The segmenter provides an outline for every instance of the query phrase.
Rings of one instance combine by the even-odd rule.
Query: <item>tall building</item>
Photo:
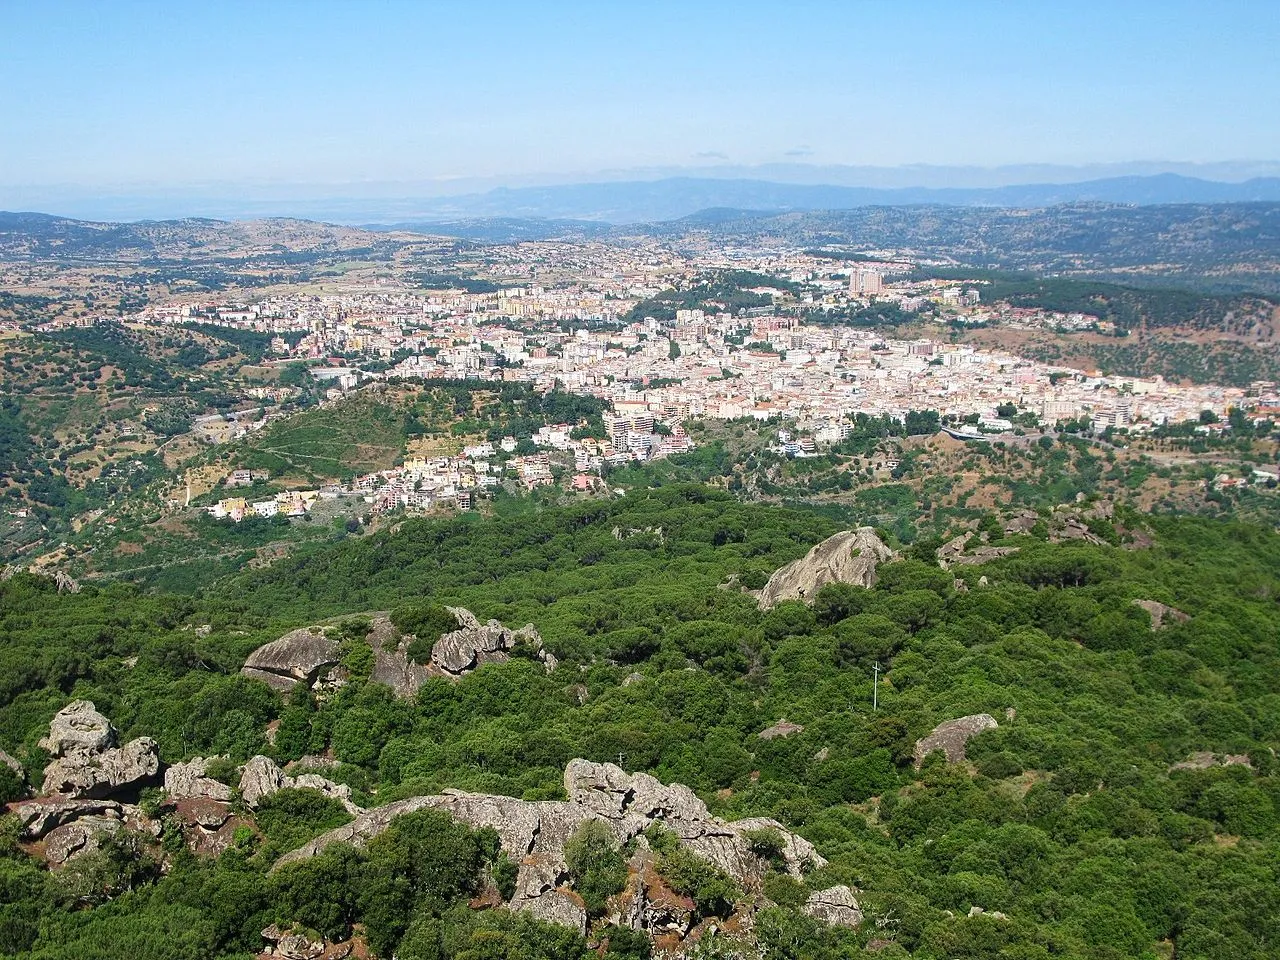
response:
[[[854,297],[866,297],[880,295],[883,291],[883,281],[881,272],[875,269],[858,267],[850,273],[849,294]]]

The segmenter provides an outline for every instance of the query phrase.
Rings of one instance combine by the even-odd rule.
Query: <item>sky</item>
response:
[[[338,185],[404,181],[448,192],[460,185],[590,177],[604,171],[773,164],[997,166],[1032,163],[1083,165],[1134,161],[1280,160],[1280,12],[1275,1],[946,2],[887,0],[688,2],[597,0],[589,3],[398,0],[211,2],[0,0],[0,207],[30,186],[80,190],[196,188],[199,184]]]

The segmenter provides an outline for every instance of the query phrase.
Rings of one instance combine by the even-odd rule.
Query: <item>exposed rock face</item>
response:
[[[228,802],[203,797],[184,800],[178,806],[180,812],[186,820],[208,831],[218,831],[231,817],[231,808]]]
[[[411,639],[401,634],[386,616],[375,617],[368,639],[374,653],[374,664],[371,679],[391,687],[398,697],[404,698],[413,697],[432,675],[428,667],[413,661],[407,654]]]
[[[349,786],[337,783],[315,774],[302,774],[296,777],[286,775],[276,763],[268,757],[257,755],[249,760],[244,766],[241,773],[240,790],[242,799],[247,807],[255,810],[265,798],[283,789],[312,789],[339,801],[350,815],[357,816],[365,812],[351,800],[352,792]]]
[[[81,588],[79,583],[68,574],[63,571],[58,571],[55,576],[55,584],[59,593],[67,592],[74,594],[79,593]]]
[[[149,738],[139,738],[119,748],[114,747],[117,737],[114,727],[89,701],[77,700],[63,708],[51,721],[49,735],[39,742],[54,758],[45,771],[42,793],[82,798],[105,798],[122,791],[140,787],[159,773],[158,746]]]
[[[447,607],[458,623],[458,629],[445,634],[432,646],[431,663],[447,676],[460,676],[486,663],[509,660],[510,653],[518,644],[525,643],[535,649],[548,672],[554,670],[557,661],[542,646],[541,637],[531,623],[515,631],[509,630],[496,620],[481,624],[474,614],[464,608]]]
[[[414,638],[401,633],[385,614],[375,616],[366,638],[375,654],[371,680],[390,686],[400,698],[413,697],[431,677],[457,678],[489,662],[505,662],[519,643],[529,644],[548,672],[554,670],[558,661],[543,648],[541,638],[532,623],[513,632],[494,619],[482,624],[469,610],[450,606],[458,628],[441,636],[434,644],[429,664],[416,663],[407,653]],[[241,670],[242,675],[258,679],[285,693],[301,683],[319,691],[344,684],[346,671],[340,665],[340,644],[324,636],[317,626],[294,631],[255,650]]]
[[[979,565],[1001,557],[1017,553],[1020,548],[1016,546],[1005,546],[1001,547],[984,545],[976,546],[971,550],[966,550],[969,539],[968,535],[963,534],[952,539],[937,550],[938,564],[944,569],[957,565]]]
[[[51,864],[61,864],[74,857],[98,849],[100,838],[124,828],[158,834],[159,826],[146,818],[138,807],[118,801],[121,793],[133,791],[157,778],[160,765],[157,745],[149,738],[139,738],[117,748],[115,727],[88,701],[74,701],[53,718],[48,736],[39,743],[55,757],[46,768],[41,798],[18,805],[16,811],[21,838],[28,840],[44,840],[45,857]]]
[[[804,728],[802,725],[790,722],[783,718],[777,723],[761,731],[757,735],[759,739],[770,740],[777,738],[784,738],[799,733],[803,732]]]
[[[1040,520],[1038,513],[1032,510],[1022,510],[1005,520],[1003,531],[1006,536],[1029,533]]]
[[[683,939],[693,926],[695,907],[693,900],[675,892],[656,871],[650,857],[638,853],[632,864],[634,872],[629,875],[626,887],[610,901],[612,909],[608,919],[612,925],[643,931],[653,937],[672,936]]]
[[[473,615],[461,608],[448,608],[459,621],[459,629],[442,635],[432,648],[431,661],[438,668],[448,674],[461,675],[487,662],[501,662],[508,659],[508,649],[515,644],[506,629],[496,620],[482,626]]]
[[[185,763],[176,764],[166,770],[164,778],[164,790],[171,801],[187,799],[207,798],[219,801],[230,801],[232,793],[230,786],[205,776],[206,769],[212,759],[197,757]]]
[[[935,727],[931,734],[916,742],[914,750],[915,763],[917,768],[927,755],[936,750],[942,750],[945,754],[948,763],[958,763],[965,759],[966,743],[973,737],[985,731],[997,728],[997,721],[988,714],[976,714],[944,722]]]
[[[97,711],[93,702],[78,699],[69,704],[57,713],[51,722],[49,735],[38,742],[39,746],[47,751],[55,758],[63,757],[74,753],[98,753],[114,745],[116,741],[116,731],[108,719]]]
[[[42,792],[46,794],[59,794],[82,798],[104,798],[128,789],[140,787],[158,774],[160,764],[157,743],[150,738],[144,737],[130,742],[122,747],[103,751],[99,753],[75,752],[55,760],[46,768]]]
[[[97,850],[103,837],[125,829],[159,835],[159,825],[147,819],[138,807],[109,800],[56,799],[39,800],[21,804],[16,811],[20,838],[29,841],[43,840],[45,859],[52,864],[59,865],[77,856]]]
[[[568,801],[529,801],[449,790],[440,795],[409,798],[361,813],[350,823],[329,832],[281,858],[276,867],[313,857],[334,842],[362,843],[386,830],[396,817],[421,810],[439,810],[473,827],[491,826],[498,832],[503,850],[520,865],[511,908],[532,910],[542,917],[585,930],[581,903],[562,889],[569,876],[563,847],[576,829],[588,819],[607,824],[620,843],[631,839],[657,820],[663,822],[689,850],[728,873],[743,886],[756,887],[767,867],[751,851],[746,832],[767,828],[776,830],[783,839],[783,856],[788,870],[798,878],[805,863],[818,868],[826,863],[810,844],[773,820],[758,818],[728,823],[712,816],[689,788],[679,784],[665,785],[645,773],[629,774],[615,766],[574,759],[564,771]]]
[[[109,800],[84,800],[65,798],[54,798],[47,800],[33,801],[20,804],[15,810],[22,838],[31,840],[40,839],[53,830],[83,817],[108,816],[118,819],[125,814],[122,804]]]
[[[762,609],[768,609],[783,601],[797,599],[810,601],[822,587],[830,583],[841,582],[869,588],[876,584],[878,564],[893,558],[893,553],[880,539],[871,526],[836,534],[812,548],[806,556],[783,567],[773,574],[761,592],[759,602]]]
[[[273,945],[272,955],[287,960],[318,960],[318,958],[335,956],[330,950],[329,944],[323,939],[314,941],[300,933],[281,930],[277,925],[273,924],[261,931],[262,937]]]
[[[843,884],[812,893],[802,907],[802,912],[828,924],[853,928],[859,926],[863,919],[863,912],[851,889]]]
[[[196,797],[172,802],[174,819],[184,827],[183,831],[188,847],[195,853],[217,856],[234,845],[237,828],[250,826],[250,822],[234,814],[230,803],[205,797]]]
[[[45,859],[52,864],[63,864],[74,857],[96,851],[100,848],[100,842],[103,837],[118,832],[123,826],[120,820],[99,816],[88,816],[56,828],[45,837]]]
[[[1205,770],[1218,766],[1241,766],[1253,769],[1251,762],[1247,754],[1231,755],[1220,755],[1205,751],[1194,753],[1186,760],[1171,765],[1170,770]]]
[[[303,628],[292,632],[255,650],[249,657],[241,671],[242,675],[264,681],[277,690],[290,691],[299,683],[314,684],[323,670],[337,664],[341,657],[338,643],[317,631]]]
[[[241,772],[240,789],[242,800],[251,809],[256,809],[261,800],[283,788],[285,777],[284,773],[274,761],[264,756],[259,755],[250,759],[243,767]]]
[[[585,935],[587,931],[587,914],[584,906],[576,895],[559,889],[547,889],[532,897],[520,897],[511,904],[513,910],[526,911],[543,921],[569,927],[575,930],[581,935]]]
[[[1156,601],[1150,600],[1134,599],[1133,604],[1145,610],[1151,618],[1151,628],[1153,632],[1161,629],[1168,622],[1185,622],[1190,619],[1189,615],[1175,608]]]

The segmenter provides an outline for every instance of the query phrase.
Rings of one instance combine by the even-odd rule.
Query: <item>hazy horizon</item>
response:
[[[1246,179],[1193,172],[1280,167],[1280,62],[1264,54],[1280,39],[1280,23],[1268,4],[1081,3],[1058,9],[1021,9],[995,4],[791,4],[784,10],[763,3],[623,6],[478,3],[460,7],[414,3],[228,3],[209,8],[136,2],[105,5],[67,1],[7,9],[2,18],[14,50],[0,65],[0,94],[9,134],[0,145],[0,208],[33,207],[28,198],[114,195],[196,196],[230,187],[247,196],[355,195],[403,189],[425,197],[531,185],[672,176],[755,176],[766,180],[888,187],[990,186],[1005,184],[1094,178],[1063,171],[1169,170],[1210,179]]]

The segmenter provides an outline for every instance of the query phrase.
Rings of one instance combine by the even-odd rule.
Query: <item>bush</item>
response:
[[[600,821],[588,820],[579,826],[565,843],[565,857],[575,889],[583,899],[591,916],[599,916],[605,912],[607,898],[623,889],[627,879],[627,864],[609,827]]]
[[[284,851],[294,849],[326,831],[348,822],[351,818],[340,802],[313,789],[302,788],[281,790],[265,798],[256,812],[255,819],[261,831],[273,845]]]
[[[762,829],[745,831],[744,836],[747,840],[749,849],[753,854],[776,868],[782,866],[785,842],[779,831],[773,828]]]
[[[503,899],[509,901],[515,894],[519,869],[519,865],[513,861],[503,852],[499,853],[492,867],[492,879]]]
[[[457,619],[440,603],[418,603],[405,605],[392,610],[389,616],[392,622],[402,633],[413,635],[418,643],[410,647],[411,654],[416,662],[425,663],[429,658],[430,648],[439,637],[458,628]],[[426,644],[425,658],[419,644]],[[418,655],[413,654],[414,646],[418,646]]]
[[[764,896],[779,906],[785,907],[796,908],[804,904],[808,896],[808,890],[804,885],[787,874],[772,871],[764,878],[762,889]]]
[[[25,785],[23,779],[7,765],[0,763],[0,805],[10,803],[21,799],[25,794]]]
[[[1019,775],[1022,771],[1022,766],[1012,754],[1006,751],[1001,751],[977,761],[976,765],[979,773],[986,777],[999,780]]]

